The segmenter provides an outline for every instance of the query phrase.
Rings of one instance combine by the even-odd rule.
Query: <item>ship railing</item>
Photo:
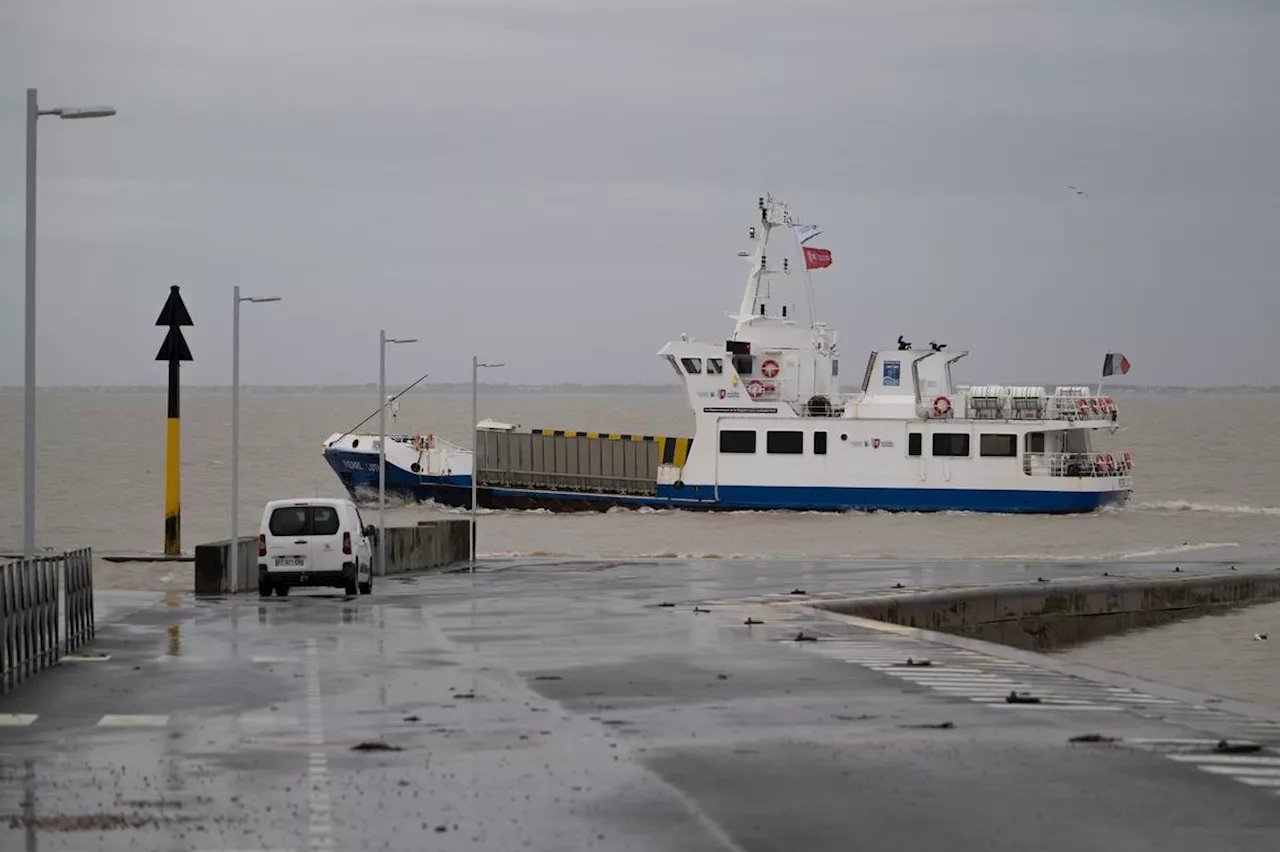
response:
[[[1107,478],[1131,476],[1134,467],[1131,453],[1127,451],[1047,453],[1024,453],[1023,458],[1023,470],[1026,475],[1035,476],[1086,478]]]
[[[928,408],[929,416],[934,419],[958,416],[974,420],[1010,420],[1114,422],[1118,420],[1118,407],[1113,398],[1105,396],[1079,396],[1057,395],[1032,396],[1002,395],[980,395],[966,393],[962,399],[962,407],[956,412],[944,404]]]

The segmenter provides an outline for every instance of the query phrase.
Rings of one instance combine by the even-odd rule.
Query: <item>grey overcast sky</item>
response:
[[[1280,384],[1280,171],[1280,3],[1268,0],[404,0],[0,3],[0,279],[0,386],[22,383],[23,107],[26,86],[38,87],[42,106],[110,103],[120,114],[104,121],[39,121],[39,384],[164,384],[164,367],[153,360],[164,333],[153,325],[171,283],[179,285],[197,325],[186,332],[195,357],[184,382],[230,383],[231,285],[285,300],[243,310],[241,375],[247,384],[376,381],[378,328],[423,342],[389,353],[391,379],[469,380],[471,353],[510,365],[485,378],[526,383],[668,381],[671,372],[654,352],[680,333],[723,340],[743,288],[745,231],[765,187],[786,198],[799,218],[821,225],[835,265],[813,274],[821,318],[841,330],[842,352],[855,365],[900,334],[972,350],[957,377],[971,382],[1095,381],[1107,349],[1124,351],[1135,366],[1128,380],[1156,384]]]

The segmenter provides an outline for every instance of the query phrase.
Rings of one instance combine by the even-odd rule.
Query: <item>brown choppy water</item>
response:
[[[1069,660],[1178,686],[1265,705],[1280,707],[1280,602],[1244,608],[1222,615],[1212,615],[1102,639],[1065,652],[1061,655]],[[1266,640],[1254,639],[1257,634],[1268,635]]]
[[[481,551],[493,555],[716,556],[1080,559],[1157,557],[1165,554],[1270,550],[1280,539],[1280,443],[1274,440],[1274,425],[1280,418],[1280,396],[1150,395],[1121,397],[1123,430],[1108,440],[1134,452],[1136,491],[1129,507],[1085,516],[995,516],[959,513],[929,514],[750,512],[720,514],[618,509],[605,514],[557,515],[545,512],[486,513],[480,532]],[[39,400],[38,541],[45,547],[91,545],[101,551],[154,551],[162,548],[165,398],[161,393],[67,392],[43,392]],[[240,529],[255,530],[264,501],[294,495],[341,495],[344,490],[321,456],[321,442],[331,433],[344,431],[377,408],[376,394],[246,392],[242,397]],[[533,427],[690,434],[692,419],[681,394],[630,395],[490,394],[481,396],[481,414]],[[183,547],[225,537],[229,531],[230,398],[226,392],[186,392],[183,401]],[[466,444],[470,394],[423,392],[404,397],[395,426],[401,432],[431,431]],[[16,548],[21,542],[21,464],[18,452],[0,476],[0,548]],[[22,447],[21,392],[0,392],[0,436],[10,447]],[[393,509],[396,521],[439,514],[440,510],[417,506]]]

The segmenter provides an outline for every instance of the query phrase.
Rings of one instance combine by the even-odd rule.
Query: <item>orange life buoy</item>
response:
[[[780,367],[777,361],[773,359],[768,359],[763,362],[761,366],[761,373],[767,378],[772,378],[777,376],[780,370]]]
[[[758,380],[754,379],[747,384],[747,391],[749,396],[753,399],[759,398],[765,391],[765,387],[763,383]]]
[[[952,406],[951,402],[947,396],[944,395],[936,397],[933,401],[933,411],[936,416],[942,417],[948,414],[952,411]]]

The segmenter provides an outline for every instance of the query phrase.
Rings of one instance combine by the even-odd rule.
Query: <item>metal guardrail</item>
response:
[[[40,557],[30,561],[18,561],[0,565],[0,693],[6,693],[31,676],[57,663],[63,655],[77,649],[94,637],[94,617],[91,549],[82,549],[51,557]]]
[[[1031,476],[1073,477],[1081,478],[1104,477],[1129,477],[1134,467],[1131,453],[1127,451],[1116,453],[1024,453],[1023,458],[1024,473]]]

